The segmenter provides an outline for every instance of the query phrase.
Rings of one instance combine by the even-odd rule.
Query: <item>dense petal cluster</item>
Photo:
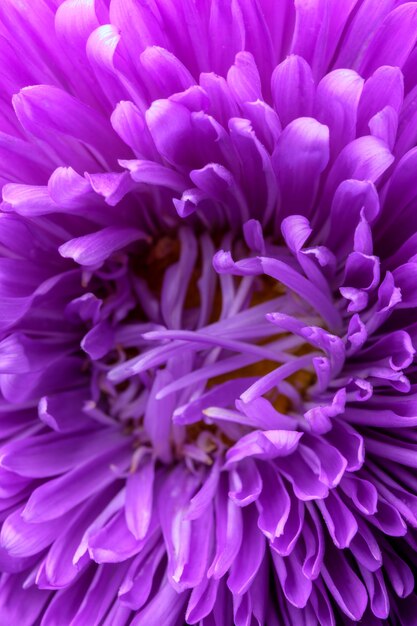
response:
[[[55,626],[333,626],[353,623],[416,626],[417,609],[413,572],[417,564],[417,379],[414,361],[417,339],[417,3],[390,0],[0,0],[0,177],[2,188],[0,234],[0,624]]]

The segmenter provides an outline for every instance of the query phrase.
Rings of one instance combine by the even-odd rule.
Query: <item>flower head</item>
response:
[[[2,78],[1,93],[0,334],[0,603],[3,622],[25,626],[143,626],[316,625],[417,623],[413,570],[417,561],[416,409],[417,267],[416,179],[417,147],[417,2],[262,0],[35,0],[31,3],[2,0],[0,5]]]

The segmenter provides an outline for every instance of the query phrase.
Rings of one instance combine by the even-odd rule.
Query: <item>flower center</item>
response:
[[[122,259],[117,291],[109,296],[103,307],[113,300],[108,321],[114,342],[104,356],[93,362],[98,388],[93,396],[98,399],[88,409],[93,414],[121,422],[137,449],[148,448],[165,464],[182,457],[189,462],[211,464],[216,456],[252,430],[272,428],[275,417],[277,425],[284,420],[287,428],[296,429],[300,420],[292,415],[304,400],[308,390],[315,382],[313,360],[315,353],[302,337],[276,327],[265,316],[276,311],[304,317],[313,314],[277,280],[262,272],[236,275],[232,272],[219,272],[213,264],[214,253],[220,244],[206,233],[198,236],[184,227],[176,237],[167,235]],[[237,258],[253,260],[255,256],[243,242],[227,240],[219,243],[230,246]]]

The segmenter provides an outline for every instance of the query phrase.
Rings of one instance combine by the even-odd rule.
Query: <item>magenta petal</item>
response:
[[[358,134],[364,135],[369,133],[368,125],[370,120],[387,106],[391,106],[395,112],[399,112],[402,105],[404,94],[403,75],[398,67],[383,66],[378,68],[365,83],[360,99],[358,111]]]
[[[282,201],[286,207],[291,203],[291,211],[296,214],[301,213],[308,214],[315,198],[320,180],[320,175],[327,165],[329,158],[329,131],[327,127],[319,123],[314,118],[298,118],[290,123],[284,130],[278,140],[273,156],[274,167],[280,187]]]
[[[116,132],[124,142],[126,144],[131,147],[138,158],[149,159],[156,155],[156,149],[146,124],[145,116],[133,102],[124,100],[118,103],[111,116],[111,122],[112,126]]]
[[[149,46],[140,54],[140,60],[143,67],[148,74],[151,80],[150,90],[155,98],[161,98],[166,97],[174,92],[181,91],[193,85],[194,81],[190,73],[184,65],[171,53],[166,49],[156,46]]]
[[[356,137],[356,130],[357,112],[364,81],[357,73],[350,70],[334,70],[323,78],[317,86],[317,91],[315,107],[317,118],[320,122],[328,126],[330,133],[330,147],[333,158],[340,152],[342,148]]]
[[[382,65],[388,65],[397,66],[401,68],[414,46],[417,40],[416,28],[417,22],[417,8],[410,2],[393,10],[385,19],[375,35],[361,62],[360,71],[362,75],[367,76],[377,68]]]
[[[287,125],[296,118],[310,116],[313,111],[315,88],[313,77],[310,67],[303,57],[295,55],[291,55],[277,66],[272,75],[271,84],[272,93],[276,110],[283,126]]]
[[[233,63],[234,58],[236,53],[244,49],[245,33],[242,11],[238,2],[228,2],[224,0],[213,0],[210,9],[210,16],[209,27],[210,37],[214,43],[218,37],[220,41],[225,42],[223,46],[212,45],[210,50],[211,62],[211,66],[215,72],[221,75],[225,73]]]
[[[267,148],[268,152],[272,152],[275,144],[281,132],[281,123],[275,110],[260,99],[253,102],[247,102],[243,104],[243,110],[245,115],[250,121],[254,130],[256,135],[263,145]]]
[[[114,134],[108,122],[95,111],[74,98],[64,91],[55,87],[44,85],[38,85],[31,87],[27,87],[14,97],[13,102],[18,118],[25,129],[42,139],[49,133],[58,133],[55,141],[57,150],[62,151],[61,135],[70,137],[97,150],[104,155],[109,155],[110,162],[114,163],[113,149],[121,146],[118,139]],[[80,156],[80,164],[86,163],[82,150]],[[61,115],[62,110],[66,110],[66,116]]]
[[[309,62],[314,71],[315,75],[320,76],[327,70],[342,32],[350,15],[356,4],[356,0],[348,0],[341,5],[319,1],[312,4],[299,1],[295,2],[296,19],[291,51],[300,55]]]
[[[120,165],[128,169],[131,177],[136,182],[151,185],[158,185],[169,188],[175,191],[184,191],[186,187],[186,179],[175,171],[160,164],[152,161],[142,160],[121,160]]]
[[[382,141],[376,138],[370,136],[356,139],[346,146],[339,155],[334,164],[328,178],[326,188],[327,194],[332,195],[337,187],[344,179],[369,180],[373,182],[377,180],[391,164],[393,161],[393,157],[386,146]]]
[[[260,77],[253,57],[249,52],[239,52],[236,56],[234,65],[229,69],[227,76],[227,81],[232,93],[238,102],[252,102],[262,98]]]

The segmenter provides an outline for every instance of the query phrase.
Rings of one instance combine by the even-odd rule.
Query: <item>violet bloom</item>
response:
[[[417,3],[384,0],[0,0],[1,117],[0,312],[0,513],[0,624],[10,626],[184,626],[332,626],[348,624],[416,626],[417,610],[413,572],[417,563],[417,379],[414,358],[417,335]]]

